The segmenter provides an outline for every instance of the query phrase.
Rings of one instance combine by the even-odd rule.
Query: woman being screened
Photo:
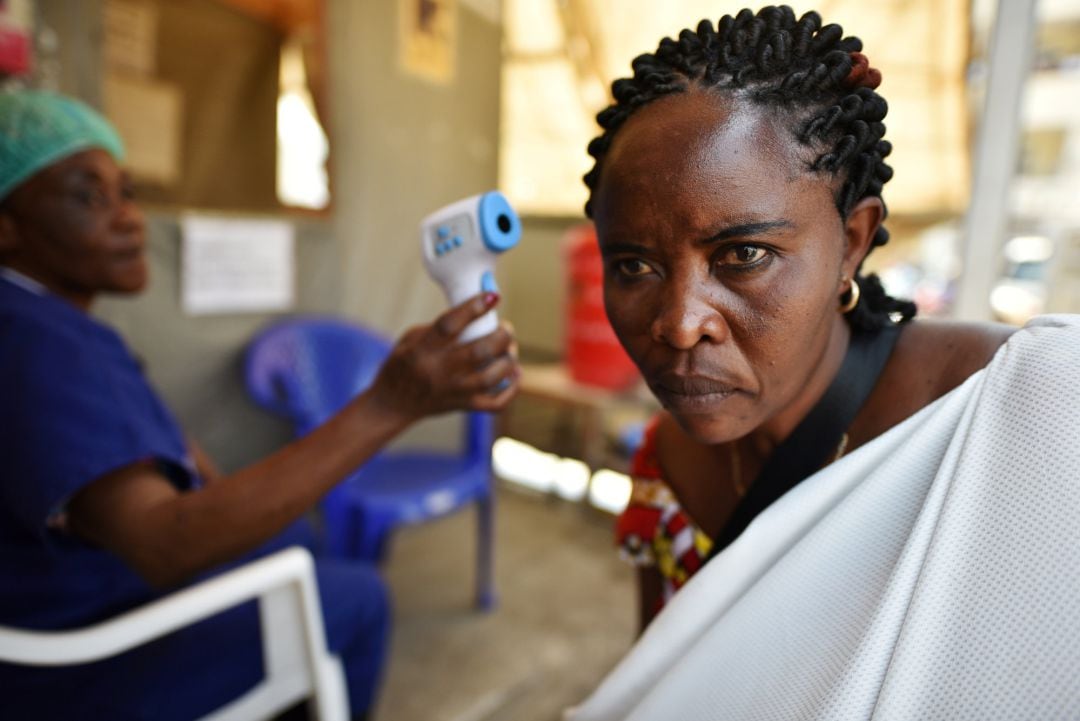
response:
[[[811,12],[798,19],[787,6],[723,17],[715,28],[707,21],[633,60],[633,76],[613,83],[614,103],[597,117],[604,132],[588,146],[596,164],[585,179],[591,193],[586,209],[595,222],[605,266],[605,301],[612,327],[665,409],[653,419],[635,462],[631,503],[618,522],[619,545],[640,567],[642,628],[689,577],[784,488],[873,439],[953,389],[988,362],[1013,330],[998,325],[915,322],[915,304],[888,297],[876,276],[861,272],[866,255],[888,240],[883,186],[891,178],[885,129],[886,101],[876,91],[881,79],[859,42]],[[769,463],[788,480],[755,497],[755,485]],[[862,397],[845,398],[847,373],[862,379]],[[809,416],[813,418],[793,445],[780,448]]]

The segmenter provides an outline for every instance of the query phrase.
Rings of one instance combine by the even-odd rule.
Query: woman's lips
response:
[[[666,374],[651,380],[650,386],[654,393],[665,407],[671,410],[695,411],[699,412],[712,409],[720,405],[738,393],[739,389],[731,383],[707,377]]]

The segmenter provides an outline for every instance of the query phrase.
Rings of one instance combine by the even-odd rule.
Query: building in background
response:
[[[1080,312],[1080,121],[1080,0],[1038,0],[1035,7],[1034,56],[1025,84],[1020,109],[1020,154],[1008,192],[1006,231],[997,260],[998,279],[994,282],[989,303],[996,319],[1021,324],[1034,315],[1046,312]],[[976,2],[973,30],[976,41],[972,67],[973,85],[987,83],[985,58],[993,19],[991,2]]]

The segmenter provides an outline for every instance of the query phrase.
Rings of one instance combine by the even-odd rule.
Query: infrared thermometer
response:
[[[521,235],[521,221],[504,196],[495,190],[455,202],[432,213],[421,222],[421,250],[428,273],[443,289],[452,307],[481,292],[498,292],[494,274],[495,262],[499,255],[517,245]],[[460,336],[461,342],[467,342],[493,332],[498,326],[497,313],[491,310],[467,326]]]

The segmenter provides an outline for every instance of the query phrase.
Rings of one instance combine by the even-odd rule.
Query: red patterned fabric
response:
[[[700,568],[711,546],[711,539],[696,526],[682,508],[673,492],[661,476],[656,449],[656,430],[658,419],[653,417],[646,429],[642,443],[631,462],[632,488],[630,502],[617,519],[615,533],[620,555],[634,565],[641,567],[656,567],[662,578],[663,587],[656,611]]]

